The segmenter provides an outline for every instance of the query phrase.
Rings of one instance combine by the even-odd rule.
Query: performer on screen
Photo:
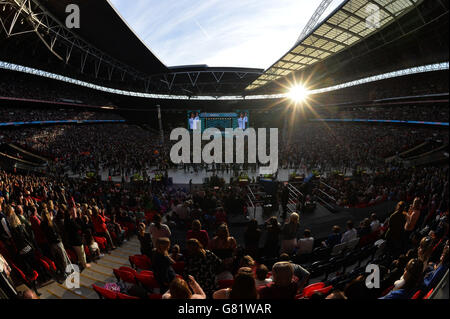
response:
[[[245,115],[242,111],[238,120],[238,127],[243,130],[247,129],[248,123],[248,117],[246,112]]]
[[[192,112],[189,120],[190,130],[195,130],[200,129],[200,121],[199,117],[198,112]]]

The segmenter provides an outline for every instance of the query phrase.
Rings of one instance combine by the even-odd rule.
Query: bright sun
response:
[[[309,92],[303,85],[297,85],[293,87],[292,87],[289,92],[288,95],[290,99],[297,103],[305,101],[308,96]]]

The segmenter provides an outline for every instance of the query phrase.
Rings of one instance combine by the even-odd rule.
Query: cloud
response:
[[[212,66],[235,66],[265,68],[270,66],[294,45],[303,28],[322,0],[165,0],[110,0],[129,24],[154,53],[168,66],[178,65],[205,64]],[[329,13],[343,0],[335,0],[327,12]]]

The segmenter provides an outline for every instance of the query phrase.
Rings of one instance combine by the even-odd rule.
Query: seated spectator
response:
[[[425,276],[423,284],[426,290],[436,287],[436,286],[443,277],[449,268],[448,262],[449,248],[449,243],[448,240],[443,250],[438,264],[433,265],[429,272],[426,273]]]
[[[273,283],[265,285],[259,291],[261,299],[294,299],[297,294],[298,288],[297,283],[293,282],[294,271],[293,266],[288,262],[276,262],[272,268]]]
[[[188,283],[183,279],[177,277],[171,282],[169,286],[169,290],[162,296],[162,299],[176,299],[180,300],[197,299],[206,299],[206,295],[201,287],[195,280],[193,276],[188,276]]]
[[[294,275],[298,281],[297,280],[298,289],[301,293],[306,283],[309,281],[310,277],[310,272],[301,266],[292,262],[290,259],[289,255],[288,255],[284,253],[280,255],[279,261],[282,262],[288,262],[292,265]]]
[[[358,235],[361,239],[362,238],[366,236],[371,234],[372,233],[372,229],[370,226],[370,220],[367,218],[361,222],[360,227],[358,231]]]
[[[328,248],[332,248],[336,245],[340,243],[341,243],[341,228],[338,226],[336,225],[332,227],[332,234],[328,236],[326,240],[323,242],[322,243],[323,246]]]
[[[255,272],[256,278],[255,283],[257,287],[262,286],[264,286],[272,282],[272,279],[267,277],[269,272],[268,268],[263,264],[256,266],[256,274]]]
[[[358,234],[356,228],[355,230],[354,225],[352,221],[348,221],[347,224],[347,231],[342,235],[341,244],[347,243],[357,238]]]
[[[308,229],[307,228],[304,232],[304,237],[298,240],[297,247],[297,255],[310,254],[312,253],[314,245],[314,238],[311,233],[312,232]]]
[[[423,263],[418,259],[411,259],[408,263],[406,267],[403,275],[401,279],[395,283],[395,286],[392,291],[385,296],[379,299],[410,299],[415,292],[416,292],[419,285],[423,280]]]
[[[172,266],[175,262],[170,258],[169,254],[170,244],[170,240],[164,237],[160,237],[157,241],[152,255],[152,267],[155,277],[159,284],[161,292],[165,292],[168,288],[173,279],[175,278],[176,274]]]
[[[377,217],[378,216],[374,213],[372,213],[370,217],[370,225],[372,232],[376,232],[381,228],[381,224]]]
[[[424,271],[428,268],[429,264],[429,260],[433,251],[434,246],[434,242],[432,238],[429,236],[423,237],[419,244],[418,251],[417,250],[419,260],[424,264]]]
[[[255,283],[255,280],[253,276],[252,269],[247,267],[242,267],[244,268],[240,268],[234,280],[233,286],[231,288],[227,288],[216,291],[213,295],[213,299],[221,299],[244,300],[258,299],[258,295]]]

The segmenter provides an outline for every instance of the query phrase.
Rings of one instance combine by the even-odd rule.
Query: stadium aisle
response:
[[[91,262],[91,268],[84,270],[80,276],[80,289],[69,289],[65,287],[64,283],[60,284],[56,281],[46,286],[42,287],[37,291],[41,294],[40,299],[98,299],[97,293],[92,289],[92,285],[95,284],[102,287],[107,283],[117,281],[113,274],[113,269],[123,266],[130,266],[128,258],[130,255],[140,254],[139,243],[137,237],[132,237],[130,240],[110,253],[105,255],[95,262]]]

